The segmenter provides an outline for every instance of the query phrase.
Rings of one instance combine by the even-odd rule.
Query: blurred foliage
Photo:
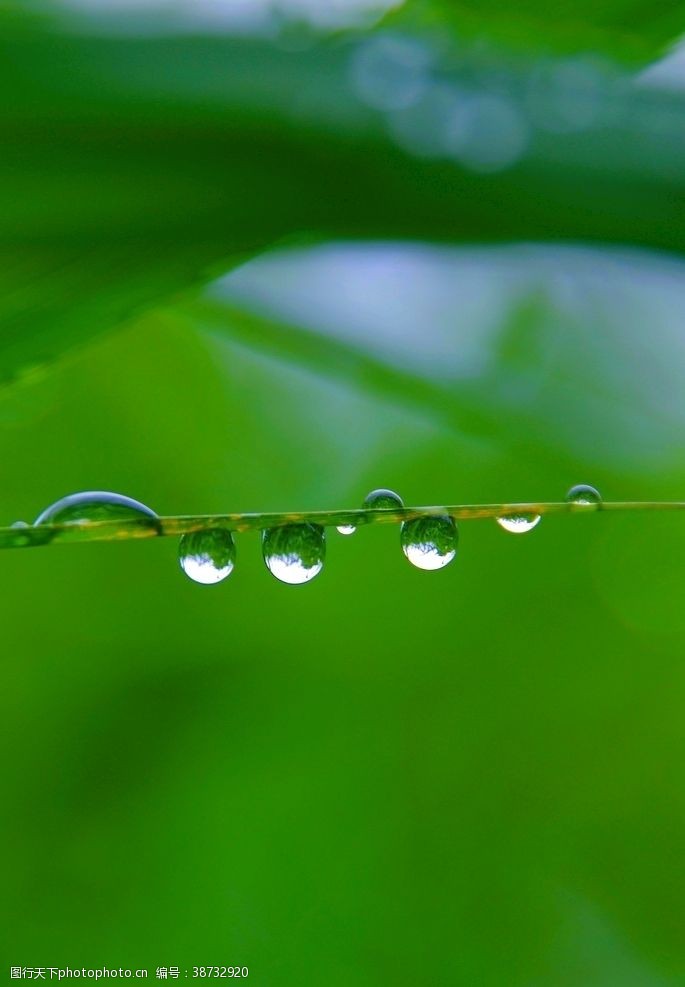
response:
[[[59,30],[59,21],[0,19],[1,82],[12,97],[0,105],[0,240],[4,246],[1,300],[0,379],[8,380],[173,293],[179,293],[283,237],[419,237],[435,240],[567,239],[623,242],[682,250],[685,242],[682,202],[685,159],[685,108],[681,97],[640,88],[609,63],[529,61],[433,35],[405,36],[401,47],[375,49],[377,36],[310,37],[294,51],[274,39],[188,34],[161,36],[112,35]],[[443,101],[467,96],[489,127],[455,152],[450,124],[442,119]],[[517,158],[511,161],[488,158],[504,127]],[[413,108],[391,100],[415,85],[422,87]],[[388,74],[393,87],[385,99]]]
[[[621,0],[560,0],[554,5],[552,17],[549,5],[541,0],[522,0],[514,6],[490,0],[420,0],[400,7],[394,15],[397,19],[443,27],[447,24],[458,34],[465,33],[476,38],[503,43],[529,53],[536,50],[566,53],[600,51],[618,58],[638,63],[653,58],[683,32],[685,9],[682,4],[664,0],[657,2],[628,2]]]
[[[407,504],[560,498],[572,482],[591,481],[610,499],[683,499],[683,442],[683,105],[611,67],[589,117],[539,55],[473,47],[447,32],[432,53],[429,81],[410,108],[369,103],[369,52],[382,34],[344,33],[289,50],[283,38],[115,35],[8,15],[2,31],[0,230],[3,252],[0,340],[2,522],[34,518],[44,506],[77,489],[117,489],[164,514],[355,507],[373,486],[396,488]],[[685,517],[596,515],[544,519],[529,536],[509,536],[491,522],[463,523],[456,562],[439,573],[418,572],[402,556],[397,528],[373,525],[347,538],[329,532],[325,570],[307,587],[284,587],[265,570],[256,533],[238,536],[236,571],[218,587],[195,586],[181,574],[171,539],[1,554],[0,585],[4,604],[2,718],[3,961],[11,965],[142,966],[247,965],[258,984],[395,985],[426,983],[576,987],[672,987],[685,981],[683,828],[685,824],[685,625],[679,585]],[[409,111],[442,105],[443,87],[524,131],[515,159],[487,157],[479,129],[466,153],[428,142]],[[645,27],[641,4],[597,4],[586,39],[593,51],[600,26],[608,55],[623,48],[621,24],[649,49],[661,42],[668,11]],[[528,5],[522,23],[539,21],[553,48],[558,25]],[[279,248],[226,272],[274,243]],[[494,21],[482,7],[483,36]]]

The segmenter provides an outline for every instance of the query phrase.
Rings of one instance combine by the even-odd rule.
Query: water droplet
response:
[[[599,507],[601,504],[601,496],[598,490],[590,485],[582,484],[577,484],[570,488],[565,498],[567,502],[579,505]]]
[[[228,577],[234,568],[236,553],[235,546],[231,532],[225,528],[213,528],[207,530],[189,533],[182,536],[179,546],[179,563],[183,571],[191,580],[206,585],[215,584]]]
[[[149,508],[134,499],[116,493],[100,491],[88,491],[69,495],[59,500],[44,510],[36,519],[35,524],[74,524],[121,519],[149,519],[153,527],[158,528],[157,515]]]
[[[540,515],[526,514],[519,513],[506,515],[496,518],[498,524],[506,531],[513,533],[525,533],[536,527],[540,520]]]
[[[413,519],[402,524],[401,535],[401,546],[406,557],[416,567],[426,570],[434,570],[442,568],[451,562],[455,557],[458,539],[458,532],[454,520],[448,516],[427,516]]]
[[[323,567],[325,556],[325,531],[320,525],[308,523],[297,523],[277,527],[266,530],[262,533],[262,550],[265,563],[270,572],[281,581],[291,584],[301,584],[309,581],[319,574]]]
[[[385,488],[379,488],[370,492],[365,498],[362,505],[364,508],[381,509],[398,509],[404,506],[401,497],[393,491]]]
[[[26,529],[30,529],[31,525],[21,519],[12,523],[10,527],[18,533],[3,540],[5,545],[17,547],[22,547],[31,543],[31,538],[25,533]]]
[[[346,524],[342,525],[338,525],[336,530],[343,535],[353,535],[356,531],[356,526],[352,524]]]

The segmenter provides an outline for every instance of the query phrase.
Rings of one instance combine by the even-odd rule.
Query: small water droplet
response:
[[[385,488],[379,488],[370,492],[365,498],[362,505],[364,508],[381,509],[396,509],[404,507],[401,497],[393,491]]]
[[[590,485],[584,484],[577,484],[570,488],[565,498],[567,502],[579,505],[599,507],[602,499],[598,490]]]
[[[35,524],[74,524],[121,519],[149,519],[156,529],[158,525],[157,515],[143,504],[129,497],[111,492],[97,491],[89,491],[68,495],[46,508],[36,519]]]
[[[495,518],[498,524],[506,531],[517,534],[521,533],[525,533],[536,527],[540,520],[540,515],[524,514],[511,514]]]
[[[458,539],[458,532],[454,520],[448,516],[427,516],[413,519],[402,524],[401,535],[401,545],[406,558],[416,567],[426,570],[437,570],[449,564],[455,558]]]
[[[345,524],[337,526],[336,530],[343,535],[353,535],[356,531],[356,526],[352,524]]]
[[[270,572],[278,579],[288,584],[300,584],[308,582],[320,573],[323,567],[325,556],[325,531],[320,525],[308,523],[297,523],[277,527],[265,530],[262,534],[262,550],[265,563]]]
[[[25,533],[26,529],[30,529],[31,525],[21,519],[12,523],[10,527],[15,530],[17,534],[9,537],[5,542],[8,545],[16,547],[22,547],[30,544],[31,540],[29,536]]]
[[[235,564],[236,550],[231,532],[225,528],[213,528],[207,530],[189,533],[182,536],[179,546],[179,563],[183,571],[191,580],[206,585],[215,584],[225,579],[233,570]]]

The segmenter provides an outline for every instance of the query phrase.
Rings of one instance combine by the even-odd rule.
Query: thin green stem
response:
[[[0,548],[38,547],[55,543],[83,541],[108,541],[173,536],[220,527],[238,532],[255,531],[296,523],[310,523],[326,526],[385,524],[399,523],[424,516],[448,515],[457,521],[523,515],[586,514],[601,511],[685,511],[685,502],[630,501],[586,504],[563,502],[541,502],[413,507],[390,509],[361,508],[352,510],[275,513],[235,513],[229,514],[147,517],[98,521],[69,522],[64,524],[12,527],[0,527]]]

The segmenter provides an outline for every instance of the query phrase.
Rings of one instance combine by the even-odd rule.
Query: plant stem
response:
[[[586,514],[601,511],[685,511],[685,502],[603,502],[599,504],[577,504],[563,501],[473,505],[460,505],[379,509],[362,508],[353,510],[274,513],[238,513],[209,515],[161,516],[156,519],[145,518],[74,522],[66,524],[0,528],[0,548],[37,547],[55,543],[83,541],[108,541],[167,536],[175,536],[220,527],[239,532],[259,530],[296,523],[311,523],[324,526],[382,524],[396,524],[423,516],[448,515],[457,521],[518,515]]]

